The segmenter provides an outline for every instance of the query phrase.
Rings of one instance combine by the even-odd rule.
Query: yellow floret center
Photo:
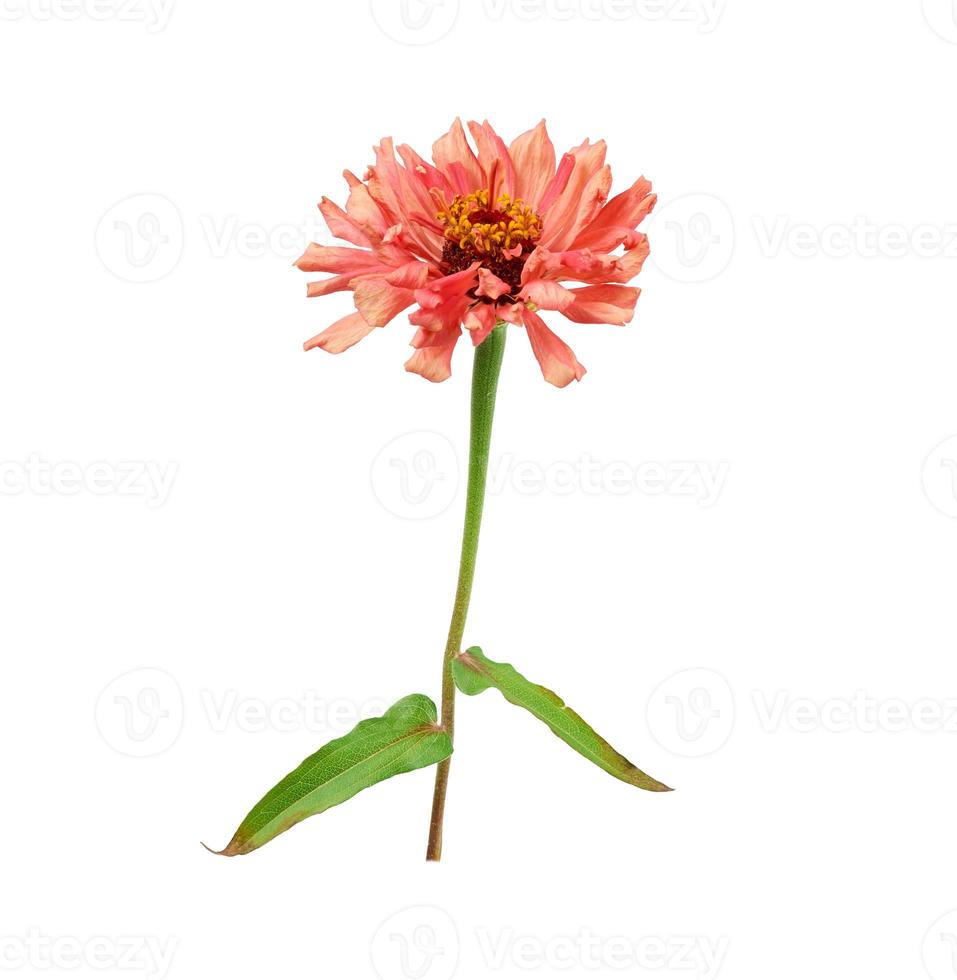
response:
[[[474,253],[478,257],[497,256],[520,245],[522,251],[531,251],[541,234],[541,218],[520,199],[503,193],[490,205],[490,192],[484,188],[467,195],[457,195],[450,204],[436,214],[444,226],[444,237],[466,252]]]

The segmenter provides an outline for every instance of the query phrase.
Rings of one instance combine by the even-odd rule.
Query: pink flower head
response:
[[[624,324],[631,320],[640,290],[627,285],[639,272],[649,251],[647,237],[635,229],[656,203],[649,182],[643,178],[610,200],[611,172],[605,161],[605,144],[586,141],[558,160],[543,121],[507,146],[488,123],[468,123],[476,148],[471,146],[459,119],[433,146],[431,163],[405,145],[394,148],[391,138],[383,139],[363,180],[346,170],[350,193],[344,210],[325,197],[319,206],[332,235],[355,247],[311,244],[296,264],[302,271],[328,273],[332,277],[308,284],[309,297],[350,290],[357,309],[304,344],[339,354],[410,307],[415,351],[405,368],[435,382],[450,377],[452,352],[464,328],[476,345],[482,342],[500,319],[524,328],[546,380],[562,388],[586,373],[572,351],[539,317],[539,310],[559,312],[572,322]]]

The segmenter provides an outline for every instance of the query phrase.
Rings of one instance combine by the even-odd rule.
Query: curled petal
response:
[[[634,247],[619,256],[595,253],[588,249],[553,252],[541,246],[533,251],[523,269],[523,284],[538,278],[544,278],[557,281],[574,280],[595,284],[605,282],[626,283],[638,274],[649,252],[647,237],[637,232],[637,241]]]
[[[486,297],[494,301],[498,300],[501,296],[508,295],[511,291],[511,286],[502,280],[484,267],[480,267],[477,271],[479,284],[476,290],[476,295]]]
[[[432,382],[440,382],[448,379],[451,375],[451,359],[454,348],[461,335],[460,321],[456,318],[437,331],[420,330],[412,341],[417,350],[405,364],[406,371],[418,374]]]
[[[372,331],[374,327],[365,320],[360,313],[353,313],[341,319],[305,343],[304,350],[320,348],[332,353],[340,353],[352,346]]]
[[[579,381],[587,371],[577,360],[571,348],[549,329],[537,314],[525,308],[523,314],[523,319],[534,354],[540,365],[545,380],[557,387],[565,387],[574,380]]]
[[[464,325],[469,332],[474,346],[478,346],[484,341],[495,326],[498,318],[495,307],[486,303],[479,303],[467,311],[464,317]]]
[[[480,266],[480,262],[474,262],[471,266],[457,273],[434,280],[426,286],[415,291],[415,300],[424,308],[434,308],[456,297],[464,298],[470,289],[474,287]]]

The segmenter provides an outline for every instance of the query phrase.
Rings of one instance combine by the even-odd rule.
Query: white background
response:
[[[447,0],[431,8],[394,2],[302,3],[3,0],[0,429],[2,552],[0,971],[183,980],[277,976],[448,980],[452,977],[955,978],[954,837],[957,682],[954,669],[957,508],[955,84],[957,21],[949,0],[783,4],[679,0]],[[308,240],[330,241],[313,206],[323,193],[343,201],[342,168],[361,173],[384,134],[425,151],[457,115],[490,120],[509,139],[546,116],[558,149],[605,137],[618,189],[645,173],[661,195],[635,323],[624,329],[553,322],[590,373],[562,392],[544,384],[521,330],[508,339],[493,447],[493,480],[467,639],[561,693],[615,745],[678,792],[649,796],[607,777],[493,693],[461,702],[442,865],[423,863],[432,774],[425,770],[384,783],[239,860],[212,857],[261,793],[320,744],[412,690],[435,696],[454,583],[462,506],[470,351],[459,348],[451,381],[435,387],[401,370],[411,332],[403,317],[337,359],[300,344],[347,311],[348,296],[308,301],[292,261]]]

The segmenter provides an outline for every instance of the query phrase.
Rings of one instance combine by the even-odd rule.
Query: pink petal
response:
[[[548,246],[555,249],[568,248],[582,229],[593,221],[607,201],[612,182],[611,168],[605,165],[588,179],[577,200],[573,201],[569,212],[564,224],[559,231],[555,229],[556,217],[551,217],[546,228],[546,235],[549,239]]]
[[[636,303],[641,291],[637,288],[619,285],[602,284],[570,290],[575,300],[562,311],[567,318],[577,323],[603,323],[623,325],[632,319]]]
[[[413,290],[423,287],[426,283],[429,271],[429,265],[419,261],[411,261],[397,268],[386,277],[389,284]]]
[[[352,313],[338,321],[304,344],[304,350],[320,348],[332,353],[340,353],[352,346],[372,331],[374,327],[367,323],[360,313]]]
[[[539,215],[543,215],[548,212],[558,198],[564,191],[567,186],[575,167],[575,158],[572,154],[566,153],[562,157],[555,175],[543,193],[537,208]]]
[[[416,290],[415,300],[424,308],[434,308],[456,297],[465,297],[468,292],[475,284],[480,266],[480,262],[475,262],[469,267],[457,273],[434,280],[425,287]]]
[[[334,237],[350,242],[355,245],[366,248],[371,246],[372,242],[356,223],[350,218],[346,212],[328,198],[324,196],[318,206],[328,227]]]
[[[340,275],[324,280],[311,282],[307,284],[307,297],[312,298],[318,297],[330,294],[350,288],[350,284],[356,279],[351,275]]]
[[[571,239],[568,235],[576,223],[577,216],[582,208],[594,207],[594,197],[603,182],[610,186],[610,173],[602,177],[596,177],[603,168],[606,149],[604,141],[592,144],[587,140],[569,153],[574,158],[574,168],[564,188],[551,205],[541,213],[544,231],[540,244],[556,250],[566,246]],[[586,200],[586,187],[590,192]]]
[[[638,274],[649,252],[647,237],[637,232],[637,244],[622,255],[614,255],[595,253],[588,249],[553,252],[540,246],[533,251],[523,269],[523,284],[538,278],[561,281],[572,280],[596,284],[604,282],[626,283]]]
[[[430,163],[420,156],[408,145],[403,144],[399,146],[397,150],[411,176],[418,182],[424,192],[424,199],[420,193],[419,199],[429,214],[432,210],[430,191],[434,188],[438,188],[448,199],[455,195],[445,175]]]
[[[542,120],[534,129],[528,131],[515,139],[509,147],[509,153],[514,165],[516,178],[516,196],[524,200],[533,210],[537,210],[539,202],[556,173],[556,157],[554,147],[547,133],[546,122]]]
[[[469,145],[460,119],[456,118],[448,133],[433,144],[433,159],[438,169],[450,177],[450,182],[459,189],[464,184],[468,186],[467,190],[458,189],[458,193],[469,193],[485,186],[486,180],[475,153]],[[451,179],[453,174],[462,176],[457,180]]]
[[[634,230],[653,208],[657,198],[651,191],[652,184],[642,177],[627,190],[611,199],[591,222],[583,226],[571,246],[575,249],[591,248],[597,251],[610,252],[623,243],[630,249],[637,242],[637,234]]]
[[[508,149],[486,119],[481,125],[476,122],[469,121],[469,128],[479,152],[478,156],[479,164],[485,175],[490,193],[492,200],[496,200],[503,191],[514,197],[516,179],[515,170]]]
[[[530,301],[540,308],[551,310],[564,311],[574,300],[574,295],[570,290],[553,281],[538,279],[527,282],[519,295],[520,299]]]
[[[451,359],[454,348],[461,335],[461,330],[458,318],[453,318],[437,332],[419,331],[413,341],[413,345],[417,347],[416,351],[405,364],[405,370],[419,374],[431,382],[442,382],[451,376]]]
[[[346,210],[349,216],[360,230],[374,243],[380,242],[390,223],[386,219],[378,205],[371,196],[367,187],[353,174],[347,170],[343,174],[350,187],[350,192],[346,206]]]
[[[464,325],[469,332],[474,346],[481,344],[496,325],[498,318],[495,307],[489,304],[481,303],[471,308],[464,316]]]
[[[370,251],[339,246],[326,246],[315,243],[311,243],[303,254],[295,263],[300,270],[308,272],[327,272],[356,275],[384,270],[388,268]]]
[[[523,319],[534,354],[540,365],[545,380],[557,387],[564,387],[574,380],[580,381],[586,372],[585,368],[579,363],[571,349],[556,335],[547,326],[534,312],[524,309]]]
[[[512,287],[484,267],[478,268],[478,278],[479,284],[476,290],[476,295],[483,296],[495,301],[504,295],[508,295],[511,291]]]
[[[355,286],[354,297],[356,307],[371,327],[381,327],[386,325],[399,313],[413,304],[415,299],[413,290],[390,285],[386,278],[372,278],[359,281]]]

